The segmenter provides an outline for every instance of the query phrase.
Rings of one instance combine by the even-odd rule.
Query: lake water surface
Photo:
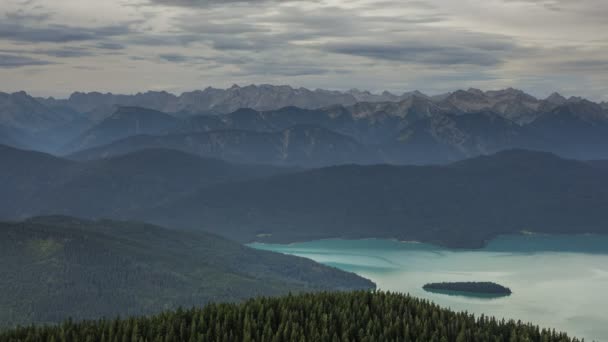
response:
[[[429,299],[443,306],[457,310],[521,320],[567,332],[571,335],[588,340],[608,341],[608,236],[585,235],[572,236],[518,235],[500,237],[490,242],[486,248],[478,250],[452,250],[426,244],[373,239],[356,241],[335,239],[283,245],[253,243],[251,247],[306,257],[322,263],[359,274],[376,282],[379,289],[402,292]],[[426,283],[443,281],[492,281],[508,287],[514,292],[511,296],[494,299],[444,295],[426,292],[421,287]]]

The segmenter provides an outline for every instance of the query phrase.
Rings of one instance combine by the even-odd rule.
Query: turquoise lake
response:
[[[608,236],[587,235],[573,236],[515,235],[500,237],[490,242],[485,248],[477,250],[453,250],[427,244],[376,239],[358,240],[325,240],[284,245],[253,243],[250,247],[300,256],[355,273],[372,280],[383,290],[397,291],[428,299],[440,305],[456,310],[521,320],[567,332],[571,335],[591,341],[608,341]],[[443,281],[492,281],[508,287],[514,292],[511,296],[491,299],[437,294],[424,291],[421,287],[426,283]]]

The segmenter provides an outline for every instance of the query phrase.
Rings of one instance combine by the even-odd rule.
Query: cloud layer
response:
[[[234,83],[274,83],[317,88],[347,89],[352,87],[398,91],[417,89],[432,93],[467,87],[490,88],[519,87],[543,97],[556,89],[568,95],[581,95],[600,100],[608,100],[608,3],[603,0],[490,0],[482,2],[470,0],[380,0],[298,0],[290,1],[268,0],[110,0],[103,2],[88,0],[64,0],[52,3],[40,0],[0,0],[3,4],[0,14],[0,72],[2,91],[27,90],[40,95],[64,96],[75,90],[96,90],[118,92],[135,92],[149,89],[179,91],[210,86],[228,86]]]

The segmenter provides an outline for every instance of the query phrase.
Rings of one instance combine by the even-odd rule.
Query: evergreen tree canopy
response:
[[[150,317],[76,322],[68,321],[58,326],[34,326],[15,329],[0,334],[0,342],[35,341],[98,341],[102,342],[121,341],[289,341],[418,341],[425,342],[466,341],[477,342],[498,341],[579,342],[577,338],[570,338],[565,334],[517,321],[506,321],[484,316],[478,317],[465,312],[457,313],[440,307],[427,301],[405,295],[386,292],[359,291],[331,293],[327,292],[293,295],[278,298],[260,297],[238,304],[211,304],[201,309],[177,310]]]

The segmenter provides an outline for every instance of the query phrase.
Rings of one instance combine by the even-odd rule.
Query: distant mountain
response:
[[[304,88],[295,88],[285,85],[278,86],[265,84],[242,86],[235,85],[226,89],[213,88],[209,87],[203,90],[197,90],[176,95],[165,92],[158,92],[152,91],[130,95],[93,92],[89,93],[75,92],[67,99],[38,99],[43,103],[51,107],[67,107],[82,113],[107,113],[112,106],[129,106],[142,107],[175,114],[179,116],[189,116],[199,114],[221,114],[230,113],[242,108],[249,108],[262,111],[274,110],[291,106],[307,109],[315,109],[335,105],[350,105],[360,102],[398,102],[406,99],[414,95],[426,97],[427,96],[417,91],[395,95],[386,91],[379,94],[374,94],[368,91],[360,91],[356,89],[345,92],[320,89],[312,90]]]
[[[83,151],[73,154],[70,158],[81,160],[87,160],[119,155],[147,148],[159,148],[179,150],[205,157],[218,158],[229,161],[243,163],[254,163],[310,167],[348,163],[367,163],[374,160],[374,155],[353,139],[316,125],[298,125],[275,132],[262,132],[230,129],[196,133],[177,134],[158,136],[143,135],[131,137],[108,145]]]
[[[548,99],[534,102],[533,97],[514,89],[484,92],[471,89],[452,93],[440,103],[423,95],[414,94],[399,102],[361,102],[348,106],[336,105],[318,109],[306,109],[290,107],[266,111],[242,108],[228,114],[191,116],[174,123],[175,118],[164,128],[170,135],[163,137],[136,137],[76,154],[76,158],[95,158],[123,153],[147,147],[173,148],[201,155],[227,159],[231,161],[254,162],[253,154],[258,154],[257,162],[317,166],[351,163],[370,163],[385,162],[399,164],[443,163],[513,148],[522,148],[548,151],[567,157],[582,159],[597,159],[608,158],[606,126],[608,113],[597,104],[581,99],[566,99],[557,94],[551,95]],[[303,126],[318,127],[309,137],[308,156],[298,157],[287,149],[293,147],[280,142],[280,135],[293,128],[300,127],[296,132],[301,132]],[[571,117],[566,122],[564,115]],[[327,137],[322,139],[313,135]]]
[[[600,103],[600,105],[604,110],[608,110],[608,102],[604,102]]]
[[[566,103],[567,101],[567,99],[560,94],[556,92],[553,93],[545,99],[545,103],[546,102],[556,105],[562,105]]]
[[[608,111],[605,104],[597,104],[578,97],[566,98],[556,92],[541,100],[514,88],[490,91],[476,89],[460,90],[437,96],[428,96],[416,91],[398,95],[387,92],[376,94],[355,89],[345,92],[266,85],[224,88],[212,88],[175,95],[165,92],[150,92],[127,95],[92,93],[75,93],[66,100],[32,98],[24,93],[6,94],[8,113],[0,123],[0,142],[13,146],[66,154],[97,147],[138,135],[180,135],[235,130],[269,134],[282,132],[298,125],[315,126],[349,138],[361,146],[364,158],[347,158],[344,152],[335,160],[304,161],[310,166],[330,165],[339,163],[380,162],[403,164],[442,163],[512,148],[522,148],[549,151],[565,157],[584,159],[608,159],[608,151],[602,147],[608,144],[605,128]],[[290,164],[289,157],[273,157],[277,152],[276,143],[271,143],[262,160]],[[233,150],[225,153],[216,148],[202,155],[233,156]],[[332,146],[315,146],[316,150],[334,150]],[[16,117],[20,120],[27,130],[15,126]],[[47,129],[49,118],[60,118]],[[123,146],[122,149],[133,151],[134,147]],[[188,146],[171,148],[193,150]],[[323,138],[320,144],[333,140]]]
[[[499,234],[529,231],[548,233],[608,233],[605,223],[608,217],[605,205],[608,201],[608,180],[605,176],[605,169],[591,163],[562,159],[550,153],[513,150],[471,159],[444,166],[343,166],[326,168],[256,180],[212,186],[177,201],[134,215],[139,218],[183,228],[208,230],[241,241],[255,240],[281,242],[327,238],[389,238],[424,241],[454,247],[477,247]]]
[[[462,112],[466,113],[482,111],[494,111],[507,119],[522,124],[526,124],[535,120],[537,112],[541,105],[542,101],[537,99],[532,96],[527,94],[520,90],[509,88],[504,90],[494,91],[488,91],[484,92],[477,89],[459,90],[450,94],[439,102],[445,106],[450,106],[455,108]]]
[[[0,93],[0,122],[2,125],[32,132],[40,131],[52,128],[67,122],[70,118],[59,112],[55,112],[42,104],[35,99],[24,92],[17,92],[12,94]]]
[[[74,151],[89,148],[106,144],[135,135],[150,134],[158,134],[165,133],[178,126],[179,120],[173,116],[154,110],[137,107],[119,107],[111,116],[89,129],[67,145],[63,151]]]
[[[37,149],[47,151],[55,151],[58,147],[71,139],[89,125],[88,120],[73,110],[69,109],[48,107],[24,92],[17,92],[12,94],[0,93],[0,143],[17,147]]]
[[[486,154],[491,154],[501,150],[526,146],[530,139],[524,129],[513,122],[508,120],[493,112],[480,111],[457,115],[445,114],[433,115],[425,119],[418,120],[402,129],[391,143],[383,145],[381,150],[385,159],[398,164],[414,164],[443,163]]]
[[[368,91],[362,91],[356,88],[348,91],[345,93],[352,95],[359,102],[399,102],[407,99],[413,96],[426,97],[428,98],[428,96],[418,91],[406,92],[400,95],[396,95],[390,92],[386,91],[379,94],[375,94]]]
[[[252,249],[210,234],[195,232],[182,232],[134,222],[88,221],[67,217],[36,217],[22,222],[0,222],[0,270],[2,277],[0,284],[0,326],[5,327],[35,323],[56,323],[71,318],[76,320],[110,318],[154,313],[179,307],[201,306],[211,302],[233,302],[256,296],[269,296],[306,291],[374,289],[373,283],[356,275],[318,264],[307,259]]]
[[[335,104],[352,104],[358,101],[355,97],[347,93],[323,90],[310,90],[303,88],[293,88],[289,86],[253,85],[242,87],[235,85],[227,89],[208,88],[184,93],[178,96],[164,92],[150,92],[127,95],[104,94],[96,92],[90,93],[75,93],[65,100],[46,99],[48,104],[67,106],[81,112],[90,112],[96,109],[114,105],[143,107],[160,111],[188,115],[200,113],[229,113],[241,108],[250,108],[258,110],[270,110],[288,106],[297,106],[303,108],[318,108]]]
[[[378,146],[392,143],[400,134],[402,130],[421,120],[426,120],[442,114],[444,110],[426,97],[414,95],[401,102],[358,103],[349,107],[333,106],[314,110],[291,107],[268,111],[258,111],[251,109],[240,109],[228,114],[220,115],[202,115],[186,118],[173,130],[174,134],[161,137],[135,137],[106,146],[76,153],[73,157],[81,159],[91,159],[124,153],[146,147],[157,147],[178,149],[201,155],[222,158],[233,161],[287,164],[298,164],[306,166],[319,166],[346,163],[364,163],[384,161],[397,162],[421,162],[414,158],[383,159],[382,155],[377,153]],[[308,138],[284,140],[289,136]],[[294,154],[293,149],[310,152]]]
[[[536,118],[535,113],[547,111],[568,101],[574,101],[578,98],[567,99],[555,92],[546,99],[538,99],[520,90],[511,88],[493,91],[483,91],[476,89],[461,90],[434,96],[428,96],[418,91],[408,92],[398,95],[386,91],[378,94],[354,89],[344,92],[319,89],[314,90],[262,84],[241,87],[236,85],[226,89],[208,88],[175,95],[165,92],[152,91],[130,95],[93,92],[89,93],[75,92],[67,99],[41,98],[35,99],[48,107],[56,109],[70,109],[79,113],[85,113],[93,121],[98,121],[112,114],[116,106],[141,107],[174,114],[181,117],[202,114],[227,114],[242,108],[249,108],[261,111],[269,111],[287,107],[297,107],[305,109],[317,109],[335,105],[350,106],[360,102],[401,102],[415,97],[428,99],[456,114],[457,111],[463,113],[492,110],[502,115],[507,119],[522,124],[527,124]]]
[[[608,113],[598,104],[585,100],[575,102],[569,101],[548,112],[541,114],[536,120],[526,127],[532,136],[537,138],[538,142],[532,145],[533,148],[556,153],[566,157],[582,159],[602,159],[607,157],[608,151]]]
[[[235,181],[267,176],[288,171],[276,167],[249,165],[235,165],[215,159],[203,159],[196,156],[173,150],[146,149],[118,157],[86,162],[75,162],[36,152],[25,151],[0,146],[0,162],[3,166],[0,170],[0,185],[3,190],[0,194],[0,218],[9,219],[16,219],[43,214],[63,214],[84,217],[120,217],[125,213],[135,210],[161,204],[205,186],[225,182]]]
[[[71,176],[77,168],[77,163],[39,152],[21,150],[6,146],[0,145],[0,186],[0,217],[4,218],[25,217],[32,213],[32,202],[42,194],[58,194],[53,192],[53,188]]]
[[[13,127],[3,126],[5,125],[0,125],[0,145],[6,145],[21,148],[27,148],[27,143],[23,142],[22,138],[25,133],[20,130]]]
[[[230,88],[223,90],[210,88],[200,91],[185,93],[180,96],[180,107],[189,112],[212,111],[222,113],[229,113],[241,108],[250,108],[258,110],[270,110],[290,106],[305,108],[318,108],[334,104],[348,104],[355,103],[356,99],[350,95],[335,91],[321,90],[309,90],[305,88],[293,88],[289,86],[253,85],[242,87],[235,85]]]

